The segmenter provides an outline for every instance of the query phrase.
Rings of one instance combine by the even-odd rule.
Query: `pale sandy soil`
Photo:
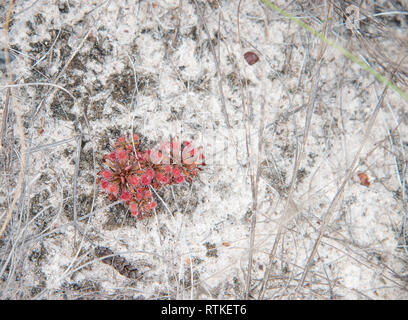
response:
[[[22,111],[26,146],[25,174],[21,193],[4,236],[0,241],[0,298],[7,299],[247,299],[248,264],[252,256],[249,298],[271,299],[406,299],[408,278],[406,185],[407,103],[395,91],[389,90],[371,128],[370,124],[384,87],[374,77],[293,22],[256,1],[209,1],[121,1],[31,0],[16,2],[9,35],[14,83],[27,85],[14,88],[1,156],[0,220],[3,224],[14,197],[21,163],[20,141],[14,108]],[[179,134],[205,147],[207,167],[193,183],[159,190],[158,209],[151,218],[140,221],[133,219],[122,204],[112,204],[101,193],[95,181],[103,155],[110,150],[109,146],[120,134],[133,131],[145,136],[147,146]],[[407,93],[408,58],[398,64],[407,48],[408,5],[406,1],[368,1],[361,9],[362,20],[359,32],[347,28],[342,12],[348,7],[339,0],[328,10],[331,1],[292,1],[275,3],[346,48],[386,77],[396,68],[395,83]],[[136,279],[117,267],[102,262],[94,251],[100,246],[107,247],[140,275]],[[7,82],[3,60],[2,67],[0,112],[4,110]],[[243,57],[246,51],[254,51],[261,58],[255,65],[248,65]],[[253,193],[251,177],[260,167],[257,191]],[[3,26],[9,3],[2,1],[0,21]],[[366,173],[371,185],[363,186],[357,173]],[[298,164],[294,189],[289,191],[297,158]],[[308,262],[320,233],[322,237],[312,261]],[[263,280],[268,270],[270,278],[262,292]],[[270,253],[278,238],[276,252],[271,259]],[[356,162],[349,179],[347,174],[355,158]],[[259,127],[263,136],[259,153]],[[5,45],[3,28],[0,42]]]

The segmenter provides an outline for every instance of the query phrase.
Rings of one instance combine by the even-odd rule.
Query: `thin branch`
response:
[[[388,86],[386,86],[383,91],[374,111],[372,115],[361,144],[343,180],[341,185],[337,191],[326,212],[323,219],[322,225],[320,229],[318,237],[315,242],[313,249],[307,261],[305,269],[303,273],[297,290],[303,286],[304,282],[312,263],[318,247],[320,243],[332,215],[335,207],[339,199],[343,193],[345,186],[350,178],[353,174],[356,168],[356,165],[359,159],[360,154],[367,142],[370,134],[375,122],[377,115],[383,104],[384,97]]]

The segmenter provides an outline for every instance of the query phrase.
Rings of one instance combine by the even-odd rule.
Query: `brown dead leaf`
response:
[[[361,172],[357,174],[359,178],[362,185],[368,187],[370,186],[369,178],[367,174],[365,173],[361,173]]]

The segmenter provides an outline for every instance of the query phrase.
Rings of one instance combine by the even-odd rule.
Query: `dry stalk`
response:
[[[0,238],[3,237],[4,232],[11,218],[11,217],[21,193],[24,177],[26,157],[26,150],[24,130],[21,111],[19,109],[17,105],[16,100],[14,97],[14,92],[13,88],[10,88],[10,97],[12,109],[16,114],[18,134],[19,134],[20,152],[21,159],[20,160],[20,169],[19,176],[16,188],[14,193],[14,197],[10,207],[9,206],[8,211],[0,230]],[[9,8],[7,12],[5,26],[4,25],[5,41],[5,46],[4,51],[7,71],[8,81],[11,86],[13,81],[11,69],[10,64],[10,59],[8,49],[9,43],[8,38],[9,26],[11,15],[15,1],[16,0],[12,0],[10,3]]]

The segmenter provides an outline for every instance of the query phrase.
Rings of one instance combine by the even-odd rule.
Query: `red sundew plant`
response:
[[[170,143],[162,143],[157,150],[148,149],[143,151],[140,147],[140,140],[138,134],[122,136],[116,140],[113,146],[113,150],[104,156],[102,160],[104,167],[98,174],[98,179],[97,181],[104,193],[108,194],[108,199],[112,201],[120,200],[129,208],[132,216],[142,219],[150,214],[152,209],[156,208],[157,204],[153,197],[152,187],[157,190],[163,186],[183,183],[187,181],[191,183],[193,178],[201,171],[203,166],[205,166],[202,148],[194,148],[191,142],[187,141],[179,142],[181,141],[171,139]]]

